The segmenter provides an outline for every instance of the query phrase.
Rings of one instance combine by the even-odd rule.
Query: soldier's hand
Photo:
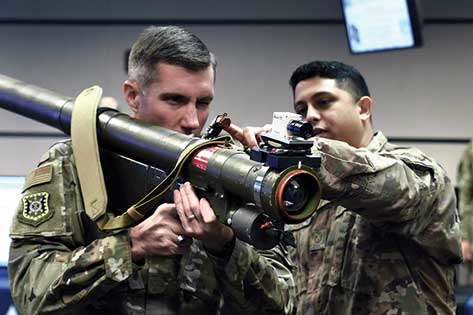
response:
[[[174,190],[174,200],[179,217],[186,236],[192,237],[201,240],[206,247],[217,252],[223,250],[225,243],[231,240],[234,234],[232,229],[219,221],[207,200],[198,198],[191,185],[187,182],[178,190]]]
[[[467,240],[462,240],[461,246],[462,244],[462,249],[463,257],[465,262],[473,260],[473,256],[471,251],[472,249],[469,241]]]
[[[271,124],[268,124],[262,127],[246,127],[242,129],[238,127],[234,127],[230,129],[225,129],[231,136],[241,142],[245,146],[251,148],[258,147],[258,143],[261,142],[261,134],[271,131]]]
[[[188,238],[183,238],[184,231],[177,215],[175,204],[161,204],[151,216],[130,230],[130,235],[132,246],[132,257],[134,261],[139,261],[144,258],[145,254],[150,255],[161,255],[166,256],[171,255],[182,254],[188,250],[191,244],[192,240]]]

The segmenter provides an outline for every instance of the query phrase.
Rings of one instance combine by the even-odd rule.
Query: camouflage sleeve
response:
[[[393,232],[409,235],[417,235],[422,231],[434,220],[448,224],[445,228],[450,229],[457,221],[455,208],[455,196],[453,187],[442,168],[435,162],[414,148],[394,148],[388,151],[372,152],[366,148],[354,148],[343,142],[325,139],[318,139],[315,146],[322,156],[322,167],[317,171],[322,188],[323,199],[336,200],[343,206],[386,228],[391,228]],[[431,210],[435,208],[443,209],[434,215]]]
[[[296,310],[300,307],[300,302],[305,300],[307,292],[307,284],[309,280],[310,273],[310,269],[307,263],[311,259],[303,256],[308,256],[310,255],[309,251],[299,250],[296,248],[289,248],[290,257],[295,266],[293,272],[295,284],[295,291],[294,300]],[[307,243],[307,239],[303,239],[307,234],[293,232],[310,225],[311,220],[307,219],[306,221],[300,224],[291,226],[295,240],[296,244],[298,245]],[[299,314],[300,310],[297,313]]]
[[[463,155],[458,168],[457,180],[459,191],[459,207],[461,218],[461,226],[462,238],[468,240],[470,243],[473,242],[473,139],[469,144]]]
[[[293,266],[290,262],[285,253],[278,247],[271,250],[256,250],[249,245],[237,239],[235,245],[233,252],[228,260],[224,260],[214,256],[211,256],[216,267],[217,276],[224,298],[225,304],[228,305],[234,314],[293,314],[294,308],[294,304],[295,286],[292,271]]]
[[[42,162],[39,167],[28,176],[25,185],[25,189],[17,211],[12,223],[11,232],[12,241],[9,260],[9,273],[12,295],[17,306],[22,314],[64,314],[83,309],[93,300],[105,295],[111,288],[115,287],[132,273],[131,251],[128,233],[123,232],[98,239],[88,244],[85,234],[83,221],[80,214],[83,210],[72,164],[68,157],[59,153],[61,148],[56,146]]]

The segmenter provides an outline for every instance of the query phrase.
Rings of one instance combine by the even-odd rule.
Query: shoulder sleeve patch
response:
[[[53,215],[48,203],[49,195],[46,191],[27,195],[22,198],[23,207],[22,211],[18,211],[18,220],[22,222],[33,226],[37,226],[46,221],[50,219]]]
[[[45,165],[34,170],[26,176],[25,184],[23,188],[23,192],[32,187],[33,186],[41,184],[48,183],[52,180],[53,170],[53,166],[51,165]]]

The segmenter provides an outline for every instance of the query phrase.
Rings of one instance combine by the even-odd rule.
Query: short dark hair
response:
[[[145,29],[134,44],[129,55],[128,68],[128,75],[129,79],[136,81],[145,89],[152,81],[157,79],[158,74],[155,67],[159,62],[181,66],[192,71],[200,71],[212,66],[215,74],[217,63],[214,56],[207,47],[197,36],[186,30],[180,27],[174,26],[166,26],[162,27],[152,26]]]
[[[313,61],[299,66],[292,74],[289,83],[292,88],[294,96],[296,85],[301,81],[315,77],[334,79],[338,87],[350,93],[355,101],[357,101],[364,96],[370,96],[370,94],[365,80],[359,71],[353,67],[337,61]]]

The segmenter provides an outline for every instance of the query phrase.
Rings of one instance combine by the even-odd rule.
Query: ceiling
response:
[[[91,22],[110,23],[146,23],[160,21],[191,23],[260,23],[264,22],[289,23],[297,22],[308,23],[336,23],[341,22],[340,0],[240,0],[236,1],[220,0],[175,0],[169,1],[133,0],[98,0],[94,1],[58,0],[39,1],[35,0],[2,0],[0,6],[0,23],[44,23],[58,21],[64,23]],[[473,0],[420,0],[421,13],[427,23],[432,22],[473,22]]]

